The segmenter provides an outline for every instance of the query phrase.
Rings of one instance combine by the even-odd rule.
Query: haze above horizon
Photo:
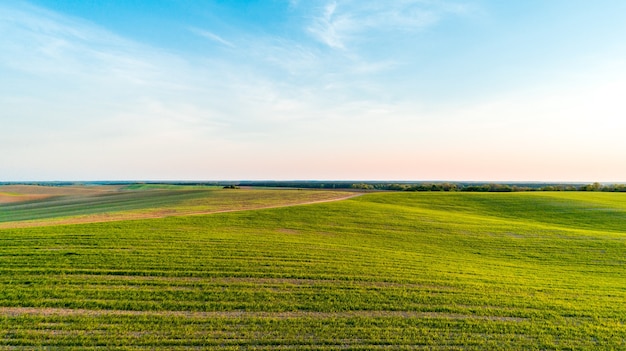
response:
[[[626,22],[622,20],[626,2],[615,0],[590,2],[566,0],[509,2],[490,0],[368,0],[138,1],[8,0],[0,4],[0,181],[57,180],[108,180],[131,179],[160,180],[316,179],[583,182],[625,182],[626,163],[621,160],[626,151],[626,98]]]

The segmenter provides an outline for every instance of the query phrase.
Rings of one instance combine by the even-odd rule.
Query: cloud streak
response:
[[[189,30],[193,33],[202,37],[206,38],[223,45],[232,48],[236,47],[235,46],[234,44],[211,32],[197,28],[189,28]]]
[[[355,42],[364,40],[373,33],[390,31],[411,32],[421,30],[435,25],[444,17],[448,15],[461,15],[470,11],[470,6],[462,4],[439,1],[412,0],[396,1],[372,1],[334,0],[317,9],[318,15],[313,18],[307,29],[310,34],[322,43],[333,49],[344,50]]]

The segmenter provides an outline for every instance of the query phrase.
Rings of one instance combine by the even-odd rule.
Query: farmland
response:
[[[168,185],[146,185],[138,184],[124,187],[109,186],[103,187],[96,186],[84,187],[55,187],[21,186],[0,187],[1,190],[19,191],[15,193],[5,191],[0,193],[0,227],[31,226],[84,223],[189,215],[277,207],[339,199],[354,196],[354,192],[298,190],[281,192],[259,189],[251,189],[242,192],[220,191],[214,187],[195,187]]]
[[[570,350],[610,350],[626,348],[626,195],[617,193],[372,193],[339,201],[310,203],[342,198],[350,193],[298,190],[138,188],[110,190],[110,195],[36,198],[0,205],[0,254],[0,349],[262,349],[323,349]]]

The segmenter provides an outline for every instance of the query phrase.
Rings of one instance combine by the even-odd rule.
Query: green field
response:
[[[173,217],[25,228],[0,229],[0,349],[230,349],[267,350],[300,349],[555,350],[626,350],[626,193],[372,193],[342,201],[277,208],[188,216],[181,209],[212,203],[231,204],[232,209],[249,209],[235,198],[278,205],[282,196],[299,197],[298,191],[242,189],[218,194],[188,189],[176,201],[159,203],[154,207],[179,209]],[[8,224],[28,214],[27,208],[18,215],[13,204],[0,206],[0,213]],[[142,210],[132,206],[115,210],[135,212]]]

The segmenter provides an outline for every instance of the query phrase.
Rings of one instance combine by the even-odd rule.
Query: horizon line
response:
[[[174,180],[152,179],[116,179],[112,180],[12,180],[0,181],[0,185],[13,184],[52,183],[69,183],[76,184],[85,183],[89,184],[104,183],[122,183],[126,184],[143,183],[163,184],[172,183],[223,183],[246,182],[330,182],[351,183],[351,182],[362,183],[463,183],[474,183],[487,184],[491,183],[498,184],[588,184],[592,183],[609,184],[626,184],[626,181],[574,181],[532,180],[438,180],[434,179],[426,180],[377,179],[373,180],[363,179],[232,179],[210,180],[190,180],[178,179]]]

